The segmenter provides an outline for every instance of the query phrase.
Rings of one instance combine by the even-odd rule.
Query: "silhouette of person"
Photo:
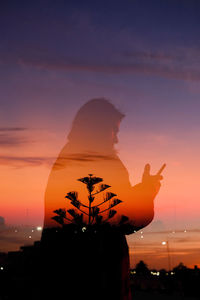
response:
[[[119,199],[123,201],[117,208],[117,213],[110,221],[111,225],[119,224],[122,216],[126,216],[128,221],[128,225],[123,232],[119,233],[109,230],[103,232],[92,240],[88,240],[88,246],[84,243],[75,246],[69,245],[69,243],[73,244],[73,239],[68,239],[68,243],[67,249],[71,248],[69,256],[74,262],[79,256],[77,250],[87,256],[88,248],[92,249],[92,254],[87,259],[87,263],[82,259],[78,260],[81,265],[82,271],[82,279],[79,278],[77,285],[79,285],[84,276],[84,272],[92,283],[93,289],[85,289],[86,281],[82,286],[82,295],[87,296],[87,299],[93,299],[109,299],[130,300],[129,273],[129,258],[128,247],[125,236],[148,225],[152,221],[154,214],[154,199],[159,190],[162,177],[159,173],[155,175],[150,175],[150,164],[145,166],[141,182],[133,187],[130,183],[128,172],[116,153],[114,146],[118,141],[117,138],[120,123],[124,116],[121,112],[116,109],[112,103],[105,99],[101,98],[90,100],[81,107],[76,115],[66,144],[61,151],[53,166],[49,176],[45,194],[45,212],[44,227],[42,239],[45,239],[46,232],[50,229],[58,227],[58,224],[51,218],[56,215],[52,211],[61,208],[74,208],[65,198],[66,193],[70,191],[77,191],[82,203],[87,204],[87,194],[84,186],[76,179],[92,174],[103,178],[104,182],[110,185],[110,191],[116,194]],[[54,246],[55,253],[59,253],[59,247]],[[70,282],[68,277],[68,287],[73,285],[72,280]],[[99,293],[92,294],[97,288]],[[102,216],[106,219],[106,211]],[[70,270],[71,274],[74,266]],[[94,280],[95,275],[98,280]],[[77,300],[80,295],[77,294]],[[73,299],[76,299],[75,294]]]

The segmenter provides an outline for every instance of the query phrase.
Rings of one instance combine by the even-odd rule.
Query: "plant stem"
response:
[[[91,222],[91,190],[89,193],[89,226]]]
[[[79,208],[77,208],[78,210],[87,215],[89,214]]]
[[[99,212],[98,214],[100,214],[111,209],[110,207],[108,208],[107,208]]]

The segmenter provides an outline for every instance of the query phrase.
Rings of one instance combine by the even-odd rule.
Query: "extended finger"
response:
[[[146,164],[144,170],[144,175],[150,175],[150,164]]]
[[[152,178],[153,179],[157,181],[164,179],[163,178],[163,176],[161,175],[156,174],[156,175],[151,176]]]

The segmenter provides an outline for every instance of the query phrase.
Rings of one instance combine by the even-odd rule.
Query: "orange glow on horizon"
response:
[[[154,202],[154,220],[161,220],[162,226],[172,229],[199,228],[199,212],[200,208],[199,200],[200,192],[198,188],[199,168],[198,170],[199,161],[197,141],[193,140],[190,145],[185,145],[185,141],[179,141],[172,137],[163,138],[162,141],[147,131],[128,131],[124,126],[125,119],[121,123],[119,135],[118,136],[119,143],[114,147],[117,148],[117,154],[125,167],[126,176],[130,184],[129,188],[139,182],[141,182],[142,173],[146,163],[151,163],[152,171],[154,175],[165,161],[167,166],[163,173],[164,179],[161,183],[161,188]],[[33,147],[29,144],[18,147],[15,151],[8,149],[7,156],[3,150],[1,154],[5,157],[1,166],[1,196],[3,200],[0,204],[0,215],[5,218],[6,224],[11,225],[39,225],[43,224],[44,214],[44,197],[49,174],[59,152],[66,140],[66,131],[63,127],[63,132],[57,131],[51,133],[41,131],[31,132],[29,139],[38,140]],[[68,208],[68,202],[64,197],[66,193],[72,190],[77,190],[86,188],[81,183],[77,182],[77,178],[84,176],[91,172],[97,176],[102,177],[104,182],[111,185],[110,191],[114,192],[124,203],[119,205],[117,209],[122,213],[127,214],[134,211],[137,207],[133,208],[128,191],[126,194],[117,182],[116,175],[119,170],[110,174],[106,172],[101,159],[96,157],[98,164],[98,168],[92,168],[92,161],[87,169],[79,170],[73,177],[71,184],[69,185],[63,180],[63,188],[60,196],[56,197],[57,201],[49,210],[49,220],[51,217],[52,209],[62,207]],[[198,256],[187,250],[188,256],[181,257],[184,263],[191,266],[198,263]],[[198,241],[193,239],[190,246],[194,249],[199,246]],[[84,163],[72,157],[73,164],[79,166]],[[136,251],[139,257],[143,256],[142,248]],[[146,228],[153,228],[154,222]],[[129,239],[134,240],[135,233]],[[146,248],[150,249],[153,247],[147,245]],[[152,241],[157,241],[156,235]],[[113,169],[113,160],[110,161]],[[151,259],[156,263],[156,258]],[[147,241],[145,235],[143,241]],[[40,158],[35,161],[34,157]],[[52,224],[57,225],[54,220]],[[149,257],[145,256],[148,262]],[[166,261],[164,259],[160,265]],[[134,213],[131,217],[134,219]]]

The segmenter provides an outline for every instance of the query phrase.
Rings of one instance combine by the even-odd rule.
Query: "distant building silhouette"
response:
[[[5,221],[4,217],[0,216],[0,227],[4,227],[5,225]]]

